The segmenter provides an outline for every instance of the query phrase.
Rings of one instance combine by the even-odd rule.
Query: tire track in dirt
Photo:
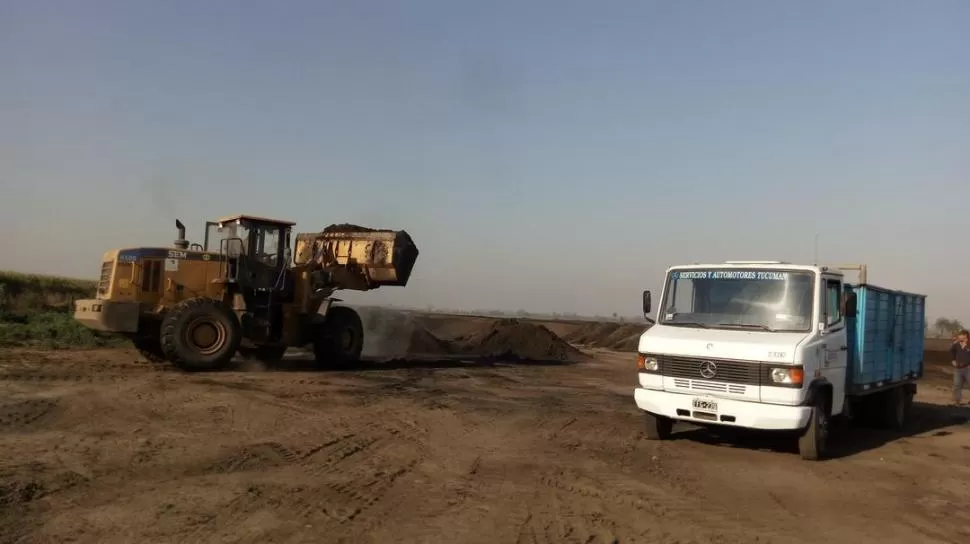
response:
[[[266,507],[285,505],[294,501],[290,496],[298,498],[304,495],[316,496],[314,484],[318,480],[313,473],[313,463],[308,460],[331,447],[340,450],[341,445],[355,435],[349,434],[330,438],[308,448],[300,449],[290,447],[278,441],[266,441],[253,443],[234,448],[228,453],[220,456],[213,462],[197,470],[192,470],[184,475],[190,478],[196,476],[224,476],[244,472],[261,472],[294,468],[300,472],[300,479],[307,482],[310,489],[305,488],[280,490],[275,486],[251,484],[226,504],[221,505],[183,538],[190,542],[209,542],[218,531],[236,527],[252,513]],[[347,458],[357,451],[351,448],[339,458]]]
[[[403,437],[417,428],[415,424],[393,420],[385,424],[342,422],[328,422],[342,432],[321,429],[313,434],[326,436],[325,440],[300,447],[293,446],[284,438],[250,444],[234,450],[195,472],[199,475],[226,475],[250,471],[281,471],[296,470],[300,480],[308,483],[296,493],[275,492],[261,486],[251,487],[217,511],[209,520],[187,536],[191,540],[205,541],[215,528],[235,526],[251,512],[272,505],[279,508],[281,504],[299,520],[317,525],[324,519],[338,526],[360,521],[375,505],[379,504],[398,479],[410,473],[422,459],[414,440]]]
[[[383,501],[399,479],[409,475],[427,456],[424,438],[428,431],[415,422],[384,416],[376,416],[360,422],[353,426],[354,433],[337,444],[323,448],[307,458],[309,475],[324,482],[324,487],[314,504],[305,505],[298,514],[298,519],[312,519],[321,514],[342,526],[355,521],[355,530],[360,525],[382,525],[380,517],[367,520],[372,509]]]
[[[44,420],[55,418],[60,405],[57,399],[42,399],[28,399],[20,401],[6,403],[0,406],[0,432],[29,430],[41,424]]]

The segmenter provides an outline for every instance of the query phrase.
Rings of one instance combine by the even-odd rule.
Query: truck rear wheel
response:
[[[239,321],[229,308],[218,301],[202,298],[195,298],[180,302],[168,312],[162,322],[161,331],[161,348],[167,359],[182,370],[192,372],[214,370],[226,366],[238,350],[242,335]]]
[[[820,395],[815,402],[808,425],[799,437],[798,444],[800,456],[806,460],[819,460],[825,457],[828,449],[829,419],[824,396]]]
[[[646,425],[646,436],[648,440],[668,440],[672,434],[673,426],[673,420],[669,418],[648,412],[645,413]]]
[[[912,395],[903,387],[895,387],[880,394],[881,396],[881,426],[891,430],[900,430],[904,428],[908,422],[912,404]]]
[[[359,361],[363,346],[363,327],[360,317],[352,308],[341,306],[335,306],[330,308],[325,317],[324,322],[315,333],[313,347],[315,359],[318,366],[341,366],[355,363]]]

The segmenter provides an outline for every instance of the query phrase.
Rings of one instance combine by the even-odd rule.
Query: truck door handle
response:
[[[840,346],[840,351],[847,351],[847,345]]]

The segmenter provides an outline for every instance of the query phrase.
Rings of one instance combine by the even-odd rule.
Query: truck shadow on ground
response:
[[[890,443],[916,437],[923,438],[948,435],[954,432],[949,427],[970,424],[970,408],[916,402],[913,406],[910,422],[904,429],[897,431],[867,427],[847,421],[833,421],[829,438],[830,452],[828,456],[830,460],[842,459],[879,448]],[[691,427],[682,430],[677,428],[672,438],[676,440],[688,440],[709,445],[783,453],[798,454],[796,435],[783,433],[760,432],[733,428]]]

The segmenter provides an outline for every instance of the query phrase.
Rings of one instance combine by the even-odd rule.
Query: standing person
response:
[[[957,341],[953,343],[950,350],[951,356],[951,365],[955,368],[954,379],[953,400],[956,405],[961,404],[962,391],[963,387],[970,384],[970,333],[966,330],[961,330],[957,336]]]

